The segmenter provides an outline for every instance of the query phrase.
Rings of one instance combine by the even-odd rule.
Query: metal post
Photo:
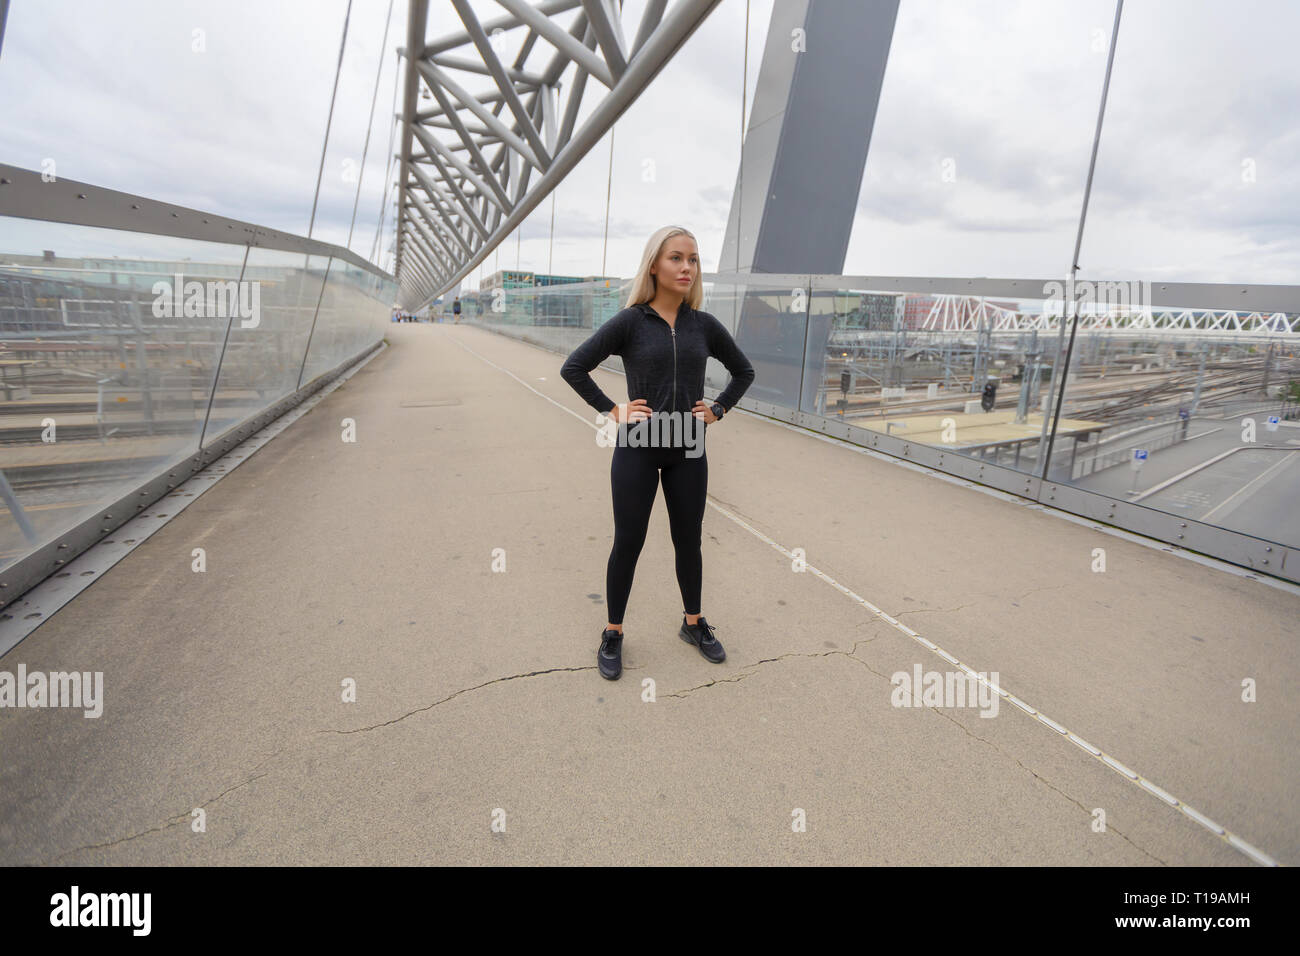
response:
[[[1069,373],[1069,366],[1077,325],[1077,302],[1073,293],[1073,281],[1079,267],[1078,261],[1103,121],[1123,5],[1123,0],[1117,0],[1106,70],[1100,102],[1085,189],[1070,272],[1070,281],[1067,295],[1071,302],[1071,333],[1060,378],[1057,401],[1052,417],[1052,427],[1047,436],[1046,453],[1043,457],[1041,479],[1046,480],[1050,465],[1055,436]],[[1058,358],[1060,354],[1060,335],[1058,335]],[[1065,320],[1065,310],[1063,302],[1062,324]],[[1059,333],[1065,332],[1063,323]]]
[[[196,450],[201,452],[220,378],[220,374],[231,329],[237,309],[231,309],[231,315],[228,320],[227,327],[213,375],[209,397]],[[242,282],[248,259],[251,246],[246,246],[244,259],[241,265],[239,282]]]

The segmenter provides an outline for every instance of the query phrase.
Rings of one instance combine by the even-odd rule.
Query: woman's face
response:
[[[657,261],[651,267],[651,273],[655,278],[659,289],[672,291],[684,296],[691,287],[699,272],[699,262],[696,242],[688,236],[679,235],[671,238],[664,244]]]

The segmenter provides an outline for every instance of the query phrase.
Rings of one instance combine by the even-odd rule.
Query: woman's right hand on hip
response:
[[[609,417],[620,423],[640,421],[650,417],[650,410],[646,399],[638,399],[629,403],[617,405],[610,413]]]

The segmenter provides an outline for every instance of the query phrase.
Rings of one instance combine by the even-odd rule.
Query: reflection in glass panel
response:
[[[393,303],[388,282],[375,283],[368,271],[345,260],[334,258],[330,262],[325,286],[316,315],[302,379],[303,386],[355,356],[382,337]]]
[[[1279,313],[1249,315],[1193,308],[1152,308],[1138,285],[1124,284],[1121,301],[1107,302],[1113,290],[1087,304],[1080,318],[1062,410],[1063,419],[1088,418],[1103,426],[1077,443],[1057,437],[1049,478],[1113,497],[1294,547],[1300,543],[1300,512],[1294,504],[1300,494],[1300,333],[1300,316]]]
[[[66,224],[0,217],[0,429],[0,563],[17,560],[171,464],[197,450],[227,323],[213,314],[218,301],[239,278],[246,247]]]
[[[296,389],[313,317],[320,294],[328,258],[254,247],[250,252],[240,289],[239,309],[232,309],[228,318],[229,332],[221,365],[221,374],[205,436],[205,444]]]
[[[504,271],[492,275],[479,290],[462,293],[463,321],[468,319],[485,328],[567,354],[623,308],[629,288],[625,281],[612,277],[579,277],[549,276],[527,272]],[[604,365],[621,370],[621,360],[613,355]],[[444,315],[450,315],[450,302],[441,305]],[[544,285],[534,285],[539,279]]]
[[[745,400],[768,402],[790,408],[798,408],[807,323],[807,289],[728,283],[724,277],[708,284],[708,297],[703,310],[715,315],[732,334],[738,345],[755,369],[756,378],[744,395]],[[710,387],[722,389],[730,375],[719,362],[711,358],[705,378]]]
[[[846,279],[832,279],[813,287],[803,410],[890,435],[974,457],[1028,473],[1039,473],[1051,423],[1050,392],[1058,357],[1064,354],[1060,339],[1060,303],[1043,298],[992,297],[833,287]],[[1078,415],[1063,416],[1057,426],[1057,447],[1095,435],[1104,425],[1081,408]]]

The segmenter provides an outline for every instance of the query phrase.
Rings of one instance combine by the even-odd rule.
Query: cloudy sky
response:
[[[53,158],[58,175],[303,234],[307,231],[347,0],[42,0],[11,4],[0,62],[0,161],[35,170]],[[1115,8],[1112,0],[903,0],[860,194],[844,273],[854,275],[1060,277],[1070,268]],[[1293,284],[1300,273],[1300,70],[1293,46],[1300,29],[1300,5],[1283,0],[1129,0],[1125,5],[1080,262],[1083,276]],[[751,106],[773,4],[788,0],[724,0],[615,126],[608,245],[604,242],[610,134],[591,150],[555,194],[543,202],[468,281],[505,266],[579,274],[632,272],[648,234],[664,223],[684,223],[697,234],[705,270],[716,270],[741,150],[743,82]],[[313,236],[343,245],[347,235],[377,68],[382,70],[352,249],[369,255],[385,189],[397,48],[405,42],[406,1],[395,0],[386,45],[382,41],[389,0],[354,0]],[[34,252],[70,237],[24,235],[10,222],[3,252]],[[450,3],[431,0],[430,38],[460,26]],[[633,37],[645,0],[626,0],[624,34]],[[504,12],[493,0],[472,0],[482,20]],[[604,88],[590,81],[580,124]],[[471,91],[486,90],[487,78],[457,75]],[[393,240],[389,215],[382,244],[384,266]],[[550,46],[539,43],[528,66],[549,58]],[[515,50],[523,31],[510,32],[505,49]],[[744,69],[746,17],[749,24],[747,80]]]

